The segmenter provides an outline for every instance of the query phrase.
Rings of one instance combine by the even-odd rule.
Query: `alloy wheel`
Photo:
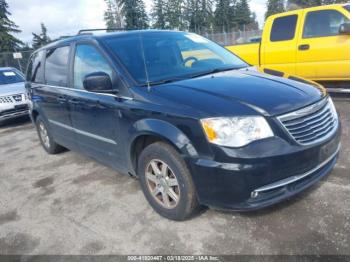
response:
[[[160,160],[155,159],[150,161],[146,168],[145,175],[149,191],[154,199],[163,207],[169,209],[176,207],[179,202],[180,198],[180,189],[178,181],[175,174],[168,165],[164,162]]]
[[[39,125],[39,130],[40,136],[42,140],[42,141],[46,148],[50,148],[50,142],[47,129],[46,128],[45,126],[41,121]]]

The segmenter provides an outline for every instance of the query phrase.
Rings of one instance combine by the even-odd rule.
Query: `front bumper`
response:
[[[29,114],[29,109],[28,104],[27,102],[23,102],[21,103],[11,104],[1,105],[0,108],[0,121],[19,117],[24,116]]]
[[[263,142],[257,143],[248,150],[243,152],[237,152],[237,150],[225,149],[225,163],[221,163],[206,159],[192,159],[187,161],[191,169],[199,200],[201,204],[216,208],[228,210],[241,211],[257,210],[277,203],[294,195],[302,191],[316,183],[328,174],[332,169],[336,163],[339,154],[341,129],[339,128],[331,138],[324,142],[315,146],[303,147],[290,145],[281,139],[276,138]]]

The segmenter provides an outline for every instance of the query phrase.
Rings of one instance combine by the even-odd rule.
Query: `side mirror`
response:
[[[344,35],[350,35],[350,23],[343,23],[345,24],[341,24],[339,30],[339,34]]]
[[[116,90],[113,90],[112,85],[112,81],[109,75],[103,72],[95,72],[85,76],[83,82],[84,89],[91,92],[102,93],[109,93],[116,92]]]

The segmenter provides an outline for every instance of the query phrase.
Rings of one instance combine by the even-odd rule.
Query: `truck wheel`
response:
[[[46,123],[45,122],[39,115],[36,120],[36,127],[40,142],[43,147],[47,153],[52,154],[57,154],[62,152],[66,149],[56,143],[50,133]]]
[[[138,166],[138,170],[141,186],[145,197],[156,212],[165,217],[172,220],[182,221],[190,218],[200,211],[200,206],[197,199],[196,192],[190,173],[184,161],[175,149],[166,143],[161,142],[157,142],[148,146],[144,149],[139,157]]]

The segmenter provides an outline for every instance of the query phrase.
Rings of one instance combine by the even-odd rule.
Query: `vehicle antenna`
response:
[[[144,67],[145,71],[147,87],[148,91],[152,90],[151,89],[151,85],[150,84],[148,72],[147,65],[145,57],[144,47],[143,43],[143,39],[141,34],[139,34],[141,49],[142,54],[143,58]]]

